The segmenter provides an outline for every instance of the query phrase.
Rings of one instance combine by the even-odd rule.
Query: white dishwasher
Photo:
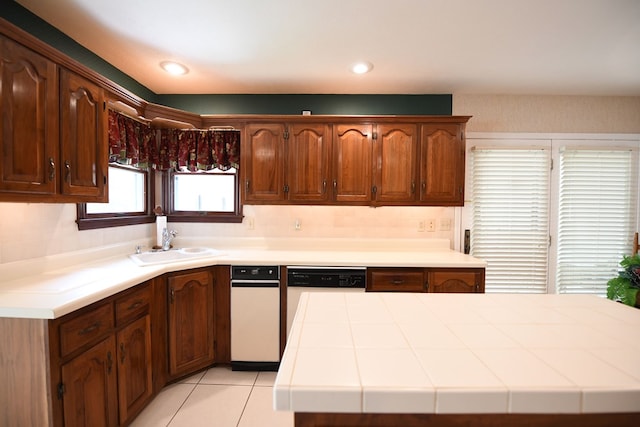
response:
[[[276,266],[231,266],[231,364],[232,370],[277,370],[280,358],[280,268]]]

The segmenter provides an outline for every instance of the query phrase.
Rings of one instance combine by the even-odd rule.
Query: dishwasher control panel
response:
[[[278,280],[280,277],[280,268],[277,266],[231,266],[231,280]]]

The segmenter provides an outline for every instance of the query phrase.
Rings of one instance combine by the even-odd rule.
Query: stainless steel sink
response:
[[[137,254],[129,254],[130,259],[140,266],[144,266],[191,260],[201,258],[222,256],[226,253],[215,249],[204,247],[185,247],[187,248],[174,249],[166,251],[150,251]]]

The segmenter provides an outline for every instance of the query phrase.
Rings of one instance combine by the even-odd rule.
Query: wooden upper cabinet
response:
[[[375,191],[373,198],[375,202],[389,202],[412,203],[416,198],[417,125],[413,124],[383,124],[377,126],[376,137],[374,141],[374,159],[375,163],[374,174],[374,186]]]
[[[56,64],[5,37],[0,36],[0,109],[2,116],[0,123],[0,144],[2,151],[0,166],[0,201],[11,200],[11,195],[27,195],[31,194],[52,195],[57,192],[58,144],[58,70]]]
[[[66,70],[62,69],[60,73],[61,87],[60,97],[61,135],[61,179],[62,194],[76,196],[85,201],[107,201],[108,195],[106,191],[107,184],[108,153],[107,148],[107,115],[103,89],[86,79]]]
[[[428,204],[454,206],[462,206],[464,202],[464,175],[465,151],[463,134],[465,125],[457,124],[430,124],[422,126],[421,135],[420,168],[420,201]]]
[[[370,204],[372,193],[372,142],[373,126],[369,124],[357,124],[351,125],[340,124],[334,125],[333,146],[333,185],[334,201],[339,202],[350,202],[354,204]]]
[[[283,124],[263,124],[255,123],[246,126],[241,153],[241,166],[240,170],[244,181],[244,200],[248,202],[271,202],[284,200],[284,134],[285,128]]]
[[[286,143],[287,155],[285,172],[286,176],[286,188],[289,201],[296,202],[320,202],[327,201],[330,194],[329,188],[331,128],[329,124],[294,124],[288,127]]]

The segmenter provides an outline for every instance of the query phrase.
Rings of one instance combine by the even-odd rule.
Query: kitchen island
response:
[[[274,387],[274,405],[277,410],[295,411],[296,426],[414,425],[571,425],[590,426],[637,425],[640,415],[640,343],[637,339],[640,328],[640,311],[599,297],[586,295],[446,294],[368,293],[363,294],[304,294],[300,302]]]

